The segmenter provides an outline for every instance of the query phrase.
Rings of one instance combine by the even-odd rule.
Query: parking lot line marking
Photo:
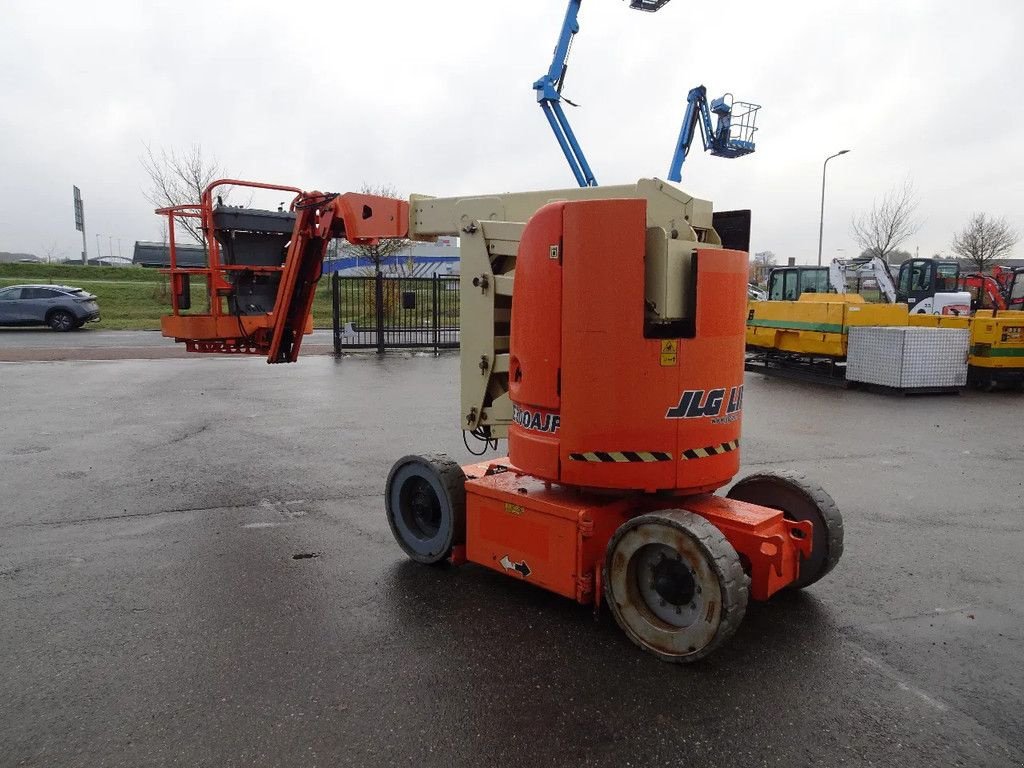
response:
[[[900,690],[913,694],[930,706],[939,711],[946,712],[949,710],[949,706],[929,695],[920,689],[913,686],[904,681],[895,670],[882,662],[867,656],[862,656],[861,660],[894,682]]]

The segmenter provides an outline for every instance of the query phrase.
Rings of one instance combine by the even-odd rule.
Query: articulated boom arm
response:
[[[405,237],[408,230],[408,202],[360,193],[328,194],[311,192],[301,194],[294,207],[297,213],[292,239],[289,245],[273,312],[273,318],[280,318],[273,326],[273,332],[268,350],[268,362],[293,362],[297,359],[304,329],[310,318],[316,285],[321,275],[322,264],[329,242],[336,237],[344,238],[354,244],[376,244],[380,239]]]
[[[888,267],[883,260],[875,256],[868,261],[859,260],[847,261],[839,259],[833,259],[829,268],[830,285],[837,294],[847,294],[846,276],[849,271],[859,272],[866,271],[874,278],[880,290],[884,295],[888,303],[895,303],[897,298],[895,285]]]
[[[960,277],[958,286],[958,290],[967,290],[974,288],[978,290],[978,299],[979,305],[984,304],[982,292],[987,296],[991,309],[1005,310],[1009,307],[1007,301],[1008,297],[1003,291],[999,283],[994,277],[981,273],[971,273]]]
[[[755,149],[756,116],[760,106],[745,102],[734,102],[730,93],[708,102],[705,85],[691,89],[687,98],[687,106],[668,174],[668,179],[678,183],[681,179],[681,170],[699,128],[705,151],[710,151],[712,155],[733,158],[752,153]],[[711,114],[717,115],[717,122],[713,124]]]
[[[1024,267],[1018,267],[1014,268],[997,265],[992,269],[992,277],[996,282],[1009,309],[1020,310],[1024,309]]]
[[[534,83],[538,103],[545,115],[580,187],[597,186],[596,179],[577,140],[561,104],[561,92],[568,66],[568,58],[573,39],[579,30],[578,15],[582,0],[570,0],[566,12],[551,64],[547,72]]]
[[[761,106],[745,102],[734,102],[730,93],[708,102],[706,88],[702,85],[689,91],[686,111],[671,162],[667,179],[677,182],[681,181],[681,169],[698,130],[701,134],[705,150],[719,157],[733,158],[752,153],[755,149],[756,115]],[[562,107],[562,89],[565,80],[572,43],[580,28],[578,18],[582,0],[569,0],[560,33],[548,71],[533,83],[537,99],[580,187],[598,186],[597,181]],[[629,8],[653,13],[663,7],[670,0],[631,0]],[[717,120],[713,125],[711,113],[716,114]],[[570,100],[564,99],[569,105],[576,106]]]
[[[583,0],[569,0],[560,33],[548,71],[533,84],[538,102],[580,187],[598,186],[598,183],[561,105],[563,99],[561,93],[568,67],[568,59],[574,37],[579,31],[578,15]],[[657,11],[670,0],[631,0],[630,9],[652,12]],[[564,99],[569,105],[576,106],[570,100]]]
[[[511,305],[520,238],[528,220],[548,203],[567,200],[636,199],[645,201],[647,232],[660,235],[652,240],[690,249],[724,247],[715,222],[732,223],[735,212],[713,212],[711,201],[698,199],[658,179],[641,179],[634,184],[599,188],[575,188],[437,198],[415,194],[408,202],[364,195],[303,193],[291,187],[267,187],[296,194],[288,211],[266,211],[212,205],[212,194],[184,213],[172,208],[160,212],[168,216],[205,216],[210,244],[210,266],[196,269],[178,268],[172,246],[172,313],[162,319],[163,334],[184,343],[193,352],[265,354],[270,363],[295,361],[303,333],[312,330],[309,309],[329,239],[342,236],[357,243],[398,236],[428,241],[444,235],[460,237],[460,288],[461,428],[493,438],[506,436],[513,414],[509,391]],[[207,280],[210,305],[192,313],[189,286],[191,276]],[[266,186],[232,181],[235,186]]]
[[[163,334],[184,342],[190,351],[226,353],[266,354],[270,363],[296,361],[303,334],[311,332],[311,307],[329,241],[337,236],[357,244],[373,244],[380,239],[405,237],[409,224],[407,201],[356,193],[301,192],[296,188],[233,180],[220,180],[207,187],[199,206],[179,206],[156,211],[169,217],[172,314],[162,319]],[[213,189],[226,185],[295,192],[289,211],[270,211],[214,206]],[[200,217],[208,245],[208,266],[200,268],[179,268],[173,235],[175,218]],[[207,312],[192,313],[191,278],[206,280]]]

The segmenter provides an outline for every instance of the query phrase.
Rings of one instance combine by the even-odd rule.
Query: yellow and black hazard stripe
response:
[[[671,453],[652,451],[637,451],[569,453],[570,461],[601,463],[641,463],[671,461],[672,457]]]
[[[728,442],[702,448],[684,450],[681,456],[681,460],[689,460],[709,457],[726,453],[736,450],[739,445],[739,439]]]

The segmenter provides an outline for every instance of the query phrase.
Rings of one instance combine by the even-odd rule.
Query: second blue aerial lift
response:
[[[759,105],[733,101],[730,94],[708,102],[705,86],[701,85],[689,91],[683,122],[671,161],[668,176],[669,180],[680,182],[682,167],[698,130],[701,134],[704,149],[717,156],[732,158],[752,153],[755,149],[754,136]],[[572,42],[579,29],[578,15],[583,0],[569,0],[563,23],[550,67],[534,84],[537,99],[580,187],[597,186],[597,181],[562,106],[562,102],[576,106],[562,95]],[[630,9],[653,12],[660,10],[670,0],[630,0]],[[717,118],[713,123],[712,114]]]

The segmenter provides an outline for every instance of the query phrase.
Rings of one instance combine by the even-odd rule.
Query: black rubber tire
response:
[[[787,519],[799,521],[809,520],[813,525],[813,542],[811,558],[801,558],[799,577],[787,588],[802,589],[818,581],[834,569],[842,556],[844,543],[844,528],[841,513],[831,496],[819,486],[810,482],[805,476],[784,472],[780,473],[761,473],[748,476],[733,485],[727,494],[728,498],[742,501],[782,511]]]
[[[719,529],[704,518],[689,511],[675,509],[650,513],[631,519],[618,528],[609,541],[602,575],[606,602],[617,623],[634,644],[664,661],[675,663],[690,663],[704,658],[729,639],[740,626],[748,602],[750,579],[744,571],[738,554]],[[644,565],[643,551],[652,545],[675,551],[679,562],[686,563],[698,589],[689,608],[694,610],[692,623],[686,626],[674,626],[655,614],[656,610],[642,597],[638,569]]]
[[[47,325],[53,330],[59,332],[68,332],[76,328],[76,320],[74,316],[65,310],[58,309],[50,312],[46,318]]]
[[[385,503],[389,525],[397,542],[411,559],[424,564],[436,564],[444,561],[450,556],[453,546],[465,543],[466,477],[459,465],[443,454],[422,456],[412,455],[399,459],[393,466],[388,477],[385,490]]]

